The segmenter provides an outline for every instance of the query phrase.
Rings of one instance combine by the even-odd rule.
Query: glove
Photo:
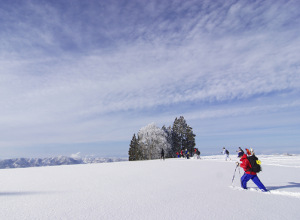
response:
[[[239,166],[239,162],[236,162],[236,165]]]

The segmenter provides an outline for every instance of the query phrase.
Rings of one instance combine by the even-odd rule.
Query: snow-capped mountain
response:
[[[22,158],[8,159],[0,160],[0,169],[11,168],[20,168],[31,167],[50,166],[64,165],[79,164],[98,163],[117,162],[122,161],[126,161],[129,159],[125,158],[75,158],[63,156],[58,156],[60,157],[40,158]]]

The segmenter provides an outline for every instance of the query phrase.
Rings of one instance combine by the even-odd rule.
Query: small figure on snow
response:
[[[197,159],[201,159],[200,156],[201,152],[197,149]]]
[[[189,155],[190,157],[189,152],[186,148],[185,150],[185,154],[187,159],[189,159]]]
[[[180,152],[182,159],[184,157],[183,150],[181,150],[181,154]]]
[[[244,154],[244,152],[241,148],[240,146],[238,151],[235,151],[238,153],[238,157],[241,158]]]
[[[197,147],[196,149],[195,147],[194,151],[195,151],[194,155],[194,159],[196,156],[197,159],[201,159],[200,156],[200,152]]]
[[[225,150],[225,147],[223,147],[223,152],[220,152],[225,155],[225,160],[226,162],[228,158],[229,159],[231,160],[231,158],[229,158],[229,152],[226,148]]]
[[[176,152],[176,153],[178,157],[179,159],[180,157],[180,156],[179,152]]]
[[[193,154],[194,158],[195,158],[197,154],[197,148],[194,148],[194,156]]]
[[[249,151],[250,155],[244,154],[240,160],[241,162],[241,164],[240,165],[237,161],[237,165],[238,165],[243,168],[245,172],[243,176],[241,178],[241,187],[245,189],[247,189],[247,182],[251,179],[257,185],[260,190],[264,192],[268,191],[265,187],[261,182],[257,175],[257,173],[261,171],[260,162],[256,156],[254,151],[251,147],[250,149],[251,150],[245,149]]]
[[[161,159],[165,160],[164,153],[164,149],[162,147],[161,154]]]

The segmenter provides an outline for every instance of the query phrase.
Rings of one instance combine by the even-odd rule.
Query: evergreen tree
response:
[[[195,136],[197,135],[194,135],[191,127],[187,125],[186,121],[183,116],[180,116],[178,120],[177,116],[174,122],[172,129],[172,153],[175,154],[177,153],[175,152],[179,152],[186,149],[191,153],[192,153],[196,144],[195,143]]]
[[[192,152],[190,153],[194,152],[194,149],[196,145],[195,140],[195,136],[196,136],[193,132],[192,127],[188,126],[187,125],[186,134],[185,148],[189,150],[188,151]]]
[[[176,154],[176,152],[181,152],[179,151],[184,150],[183,144],[184,140],[183,139],[185,124],[186,124],[184,119],[181,115],[179,119],[176,117],[172,127],[172,148],[173,154]]]
[[[139,160],[140,158],[139,146],[138,142],[136,138],[136,135],[134,134],[130,144],[129,146],[130,146],[128,154],[129,154],[129,161]]]

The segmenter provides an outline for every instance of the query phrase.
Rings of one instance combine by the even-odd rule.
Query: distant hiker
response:
[[[235,152],[238,152],[238,157],[241,158],[244,154],[244,152],[241,148],[240,146],[238,151]]]
[[[181,154],[180,152],[182,159],[184,157],[183,152],[183,150],[181,150]]]
[[[189,158],[189,153],[187,149],[185,149],[185,155],[188,160]]]
[[[200,152],[197,147],[196,149],[195,147],[194,152],[194,158],[200,159]]]
[[[231,160],[229,157],[229,152],[226,148],[225,150],[225,147],[223,147],[223,152],[220,152],[225,155],[225,160],[226,162],[228,158],[229,159]]]
[[[161,159],[165,160],[164,153],[164,149],[162,147],[161,154]]]
[[[197,153],[196,151],[197,155],[197,159],[202,159],[200,158],[200,154],[201,154],[199,150],[197,148]]]
[[[241,164],[240,165],[237,161],[237,165],[238,165],[243,168],[245,172],[243,176],[241,178],[241,187],[245,189],[247,189],[247,182],[251,179],[257,186],[260,190],[264,192],[268,191],[257,176],[257,173],[261,171],[260,162],[256,156],[254,151],[251,147],[249,151],[250,155],[248,157],[247,154],[244,154],[240,160],[241,162]]]
[[[178,157],[179,159],[180,157],[180,156],[179,152],[176,152],[176,153]]]
[[[194,153],[193,157],[196,158],[197,156],[197,148],[194,148]]]

